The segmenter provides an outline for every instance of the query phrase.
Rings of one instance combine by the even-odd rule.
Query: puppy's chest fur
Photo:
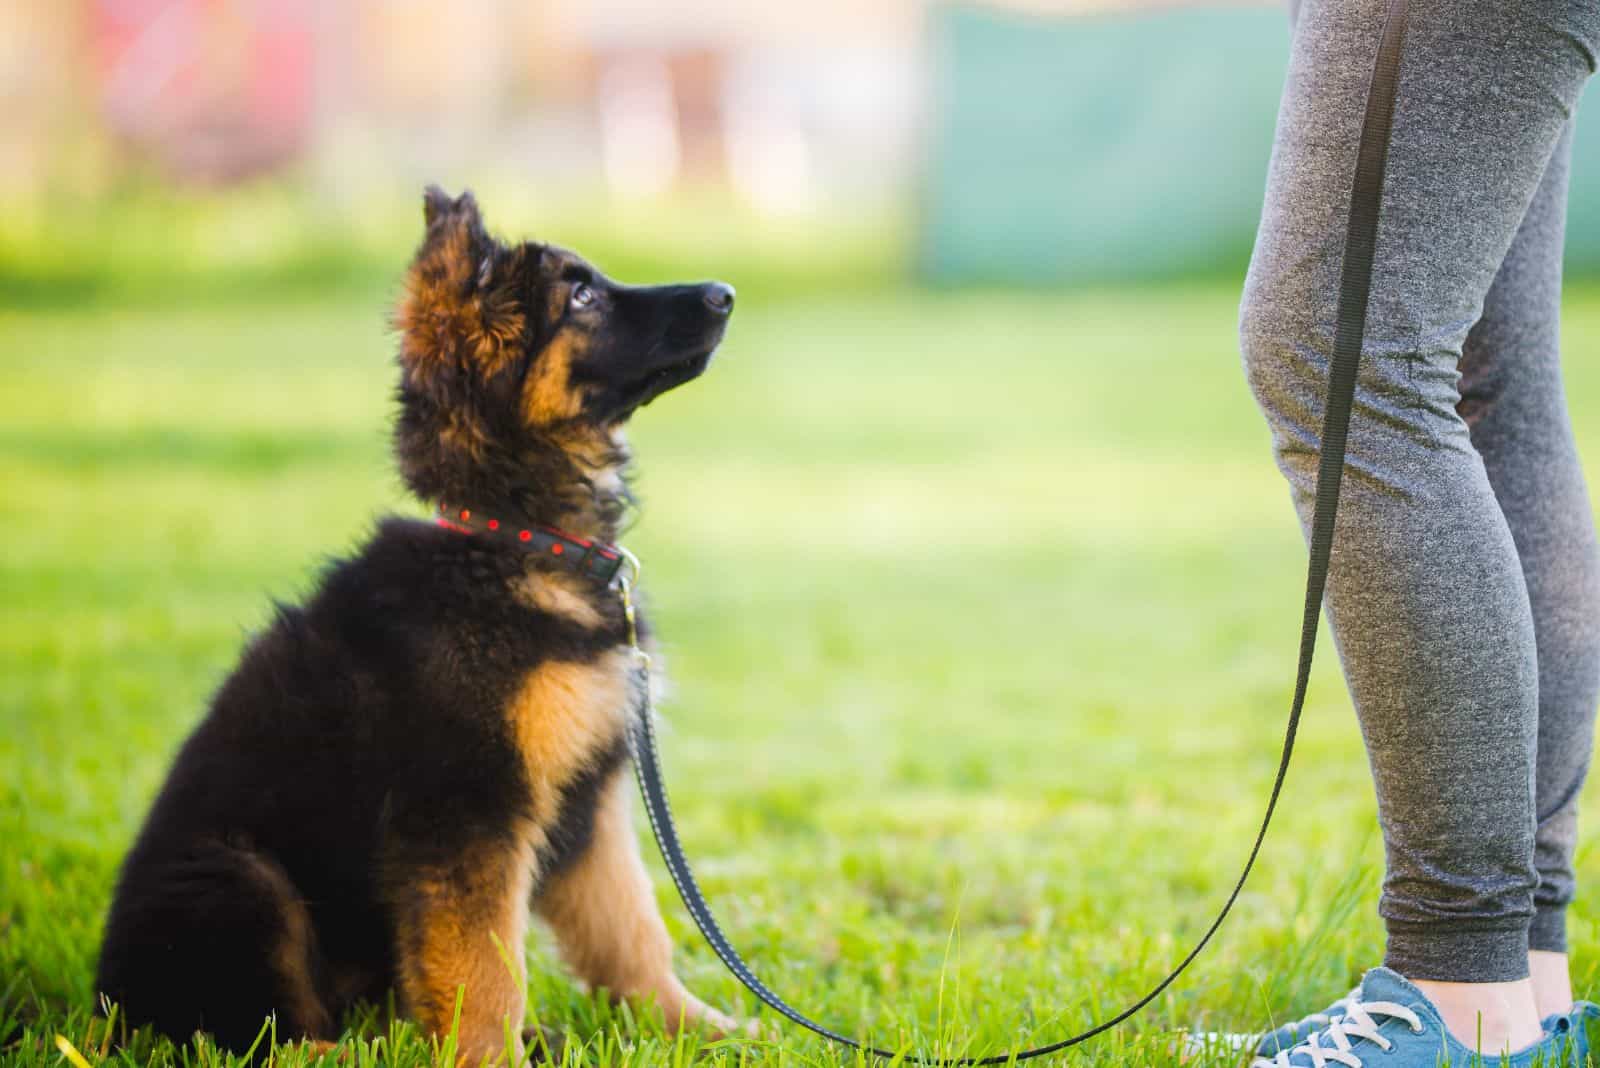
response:
[[[625,761],[630,718],[644,713],[645,680],[633,649],[623,642],[605,645],[581,657],[544,659],[520,674],[503,713],[529,788],[529,820],[523,832],[539,859],[540,877],[547,877],[567,865],[587,847],[600,790]],[[610,630],[617,607],[615,591],[598,591],[562,573],[534,572],[513,582],[513,595],[518,601],[574,627],[601,632]]]
[[[532,807],[531,817],[535,829],[549,827],[561,816],[560,806],[574,786],[580,786],[587,772],[613,769],[625,743],[628,718],[637,705],[634,660],[627,648],[620,647],[604,652],[590,662],[551,660],[526,672],[504,712],[528,781]]]

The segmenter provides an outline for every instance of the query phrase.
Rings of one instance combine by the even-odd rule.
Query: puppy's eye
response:
[[[590,306],[596,298],[596,293],[588,284],[578,283],[573,287],[569,297],[569,304],[575,308],[584,308]]]

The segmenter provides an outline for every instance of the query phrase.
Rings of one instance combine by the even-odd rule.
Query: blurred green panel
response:
[[[932,11],[932,128],[920,231],[919,263],[923,278],[936,282],[1059,283],[1242,272],[1254,236],[1289,43],[1288,15],[1277,7],[1048,17],[952,4]],[[1600,119],[1586,117],[1578,134],[1568,261],[1573,268],[1600,269]]]
[[[1594,90],[1592,80],[1578,113],[1569,204],[1566,262],[1569,273],[1600,274],[1600,91]]]

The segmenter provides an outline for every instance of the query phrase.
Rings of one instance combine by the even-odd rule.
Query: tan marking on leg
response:
[[[676,1031],[680,1025],[703,1026],[722,1035],[738,1030],[737,1022],[704,1004],[684,987],[671,969],[672,946],[633,832],[627,777],[619,772],[604,788],[595,817],[591,846],[571,867],[550,878],[536,902],[536,910],[551,927],[567,965],[586,984],[638,1002],[654,1002],[662,1012],[669,1029]]]
[[[411,881],[402,893],[397,959],[398,990],[406,1011],[428,1032],[443,1037],[451,1026],[458,989],[463,989],[458,1033],[459,1064],[476,1065],[486,1057],[498,1062],[506,1050],[506,1031],[509,1026],[516,1057],[522,1056],[521,1034],[525,1005],[525,943],[528,915],[527,904],[535,872],[535,850],[529,842],[512,845],[503,843],[472,850],[451,867],[427,872]]]
[[[270,962],[283,984],[283,1003],[277,1006],[286,1041],[297,1037],[326,1038],[336,1034],[329,1010],[319,996],[312,974],[312,961],[317,952],[315,931],[308,908],[288,875],[277,862],[251,849],[239,849],[238,854],[275,899],[283,927],[270,952]]]
[[[530,671],[509,709],[513,731],[532,786],[534,820],[539,827],[547,828],[558,815],[561,789],[602,754],[608,752],[622,733],[632,701],[632,658],[625,649],[610,651],[591,662],[553,661]]]
[[[290,1001],[288,1007],[294,1018],[308,1036],[321,1037],[335,1033],[331,1015],[318,995],[310,969],[315,938],[310,915],[303,901],[296,899],[284,913],[286,927],[273,955],[273,963],[283,977]]]
[[[595,602],[592,582],[585,582],[572,575],[542,571],[531,571],[513,584],[513,594],[521,601],[547,613],[589,630],[599,629],[606,620]]]

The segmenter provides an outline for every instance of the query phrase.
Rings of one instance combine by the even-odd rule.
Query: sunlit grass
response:
[[[985,1054],[1044,1040],[1107,1015],[1158,979],[1205,925],[1241,863],[1276,761],[1295,648],[1303,546],[1236,361],[1233,291],[1206,287],[1044,295],[877,292],[785,303],[744,299],[722,358],[703,381],[646,409],[635,426],[643,509],[627,543],[645,559],[647,590],[676,684],[664,744],[678,812],[704,886],[756,968],[797,1004],[888,1044]],[[114,870],[177,745],[273,598],[296,597],[325,555],[350,549],[385,509],[408,509],[385,456],[391,349],[381,288],[370,295],[166,308],[0,312],[0,584],[0,1041],[11,1064],[58,1065],[57,1031],[96,1060],[103,1042],[88,1020],[93,962]],[[1167,1063],[1173,1028],[1255,1028],[1341,995],[1382,948],[1372,908],[1381,853],[1359,737],[1327,644],[1281,816],[1235,918],[1189,975],[1135,1021],[1084,1050],[1087,1063]],[[542,1023],[569,1034],[572,1063],[834,1063],[835,1053],[791,1029],[770,1046],[699,1050],[574,989],[542,940],[531,946],[530,999]],[[1600,451],[1599,291],[1570,297],[1571,392],[1586,453]],[[703,945],[660,877],[658,885],[691,987],[725,1008],[754,1008]],[[356,1024],[355,1063],[431,1063],[434,1049],[380,1012]],[[1589,987],[1597,942],[1592,903],[1582,899],[1573,922],[1581,986]],[[132,1049],[130,1062],[173,1063],[170,1046]],[[1591,885],[1600,868],[1586,831],[1579,870]],[[284,1047],[279,1063],[308,1063],[307,1051]]]
[[[55,190],[29,202],[0,201],[0,307],[71,307],[106,301],[168,307],[201,299],[214,303],[259,303],[264,300],[379,293],[421,237],[421,182],[376,181],[358,198],[312,190],[302,181],[276,179],[211,191],[134,183],[104,198],[86,201]],[[450,190],[474,189],[492,230],[509,239],[531,238],[579,248],[630,282],[713,275],[736,277],[745,296],[864,290],[900,276],[908,262],[908,212],[880,201],[848,206],[819,217],[774,218],[761,215],[727,190],[710,188],[639,201],[615,201],[593,188],[550,188],[517,176],[465,173],[454,177]]]

